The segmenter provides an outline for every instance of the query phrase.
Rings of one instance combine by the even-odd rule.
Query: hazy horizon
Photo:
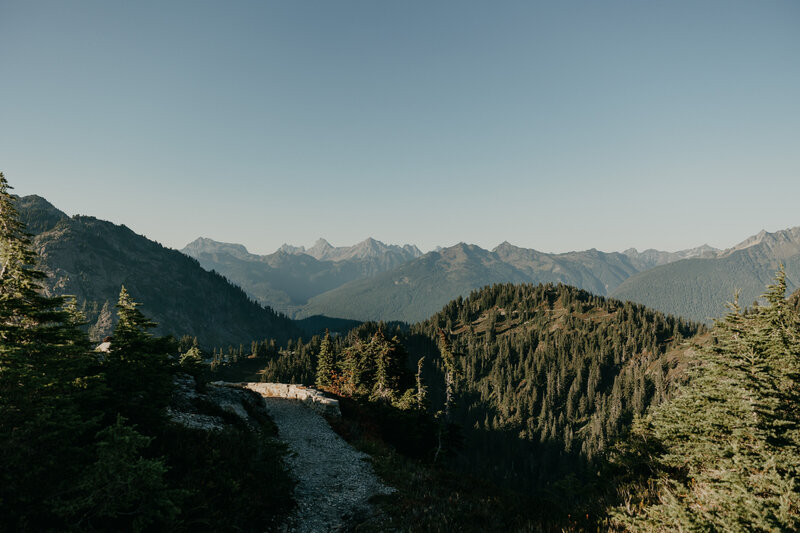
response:
[[[235,240],[224,240],[216,239],[207,235],[200,235],[184,243],[173,246],[160,241],[155,237],[144,235],[149,239],[154,240],[169,248],[180,250],[196,240],[203,238],[223,243],[241,245],[245,247],[249,253],[257,255],[268,255],[278,251],[282,246],[302,247],[307,251],[311,248],[320,240],[324,240],[333,247],[348,247],[357,245],[369,239],[373,239],[387,245],[407,246],[406,245],[416,246],[421,252],[426,253],[454,246],[461,243],[469,245],[476,245],[487,250],[492,250],[505,242],[521,248],[530,248],[507,240],[508,239],[492,244],[472,242],[464,239],[450,243],[436,245],[430,248],[424,248],[413,242],[392,242],[370,235],[353,242],[342,242],[334,241],[324,236],[319,236],[310,243],[301,243],[285,242],[273,249],[260,250],[252,248],[245,243]],[[536,251],[555,254],[584,251],[592,249],[597,249],[602,252],[623,252],[633,247],[639,252],[654,249],[664,252],[676,252],[706,246],[722,250],[730,249],[762,231],[769,233],[790,229],[795,226],[783,228],[767,229],[763,228],[740,238],[734,242],[723,246],[716,246],[707,242],[672,250],[661,249],[650,246],[642,247],[630,246],[624,249],[612,250],[605,250],[592,246],[578,249],[555,251],[534,248]],[[63,210],[69,216],[79,215],[96,216],[88,213],[69,213]],[[108,220],[118,224],[122,224],[114,220]],[[37,195],[46,199],[43,195]]]
[[[727,249],[763,229],[771,232],[800,225],[795,204],[800,192],[800,68],[800,4],[792,2],[605,2],[542,3],[418,2],[189,2],[112,4],[96,1],[7,1],[0,6],[0,68],[4,74],[0,104],[0,167],[18,195],[39,194],[70,215],[80,213],[116,222],[177,250],[200,236],[245,245],[251,253],[269,254],[285,243],[310,247],[321,235],[335,246],[353,245],[369,236],[389,244],[413,244],[425,251],[463,241],[490,249],[502,242],[553,253],[582,250],[622,251],[631,247],[676,251],[706,244]]]

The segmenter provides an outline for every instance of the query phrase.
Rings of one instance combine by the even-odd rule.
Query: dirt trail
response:
[[[288,462],[298,483],[294,492],[298,507],[285,526],[285,531],[303,533],[321,533],[344,530],[352,518],[370,511],[369,499],[376,494],[388,494],[395,489],[384,486],[374,473],[365,453],[356,451],[331,429],[327,422],[317,413],[297,401],[277,398],[265,398],[266,405],[278,428],[279,438],[288,444],[291,452]]]

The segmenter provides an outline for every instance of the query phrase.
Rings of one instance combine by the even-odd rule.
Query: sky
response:
[[[178,250],[199,236],[244,244],[252,253],[270,253],[284,243],[309,246],[320,236],[340,247],[371,237],[393,244],[414,243],[424,250],[465,242],[491,248],[504,241],[550,253],[591,248],[617,252],[629,247],[677,250],[707,243],[724,249],[763,229],[775,231],[800,224],[800,1],[565,1],[561,2],[415,1],[93,1],[0,0],[0,168],[18,195],[40,194],[65,212],[110,220]]]

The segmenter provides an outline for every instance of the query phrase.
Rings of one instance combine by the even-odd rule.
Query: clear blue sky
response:
[[[0,168],[19,194],[40,194],[69,214],[88,214],[126,225],[167,246],[178,248],[200,235],[246,245],[252,252],[269,253],[285,242],[310,245],[321,235],[335,245],[350,245],[369,236],[391,243],[415,243],[423,249],[464,241],[491,248],[503,241],[552,252],[591,248],[609,251],[635,246],[673,250],[703,244],[728,247],[763,228],[772,231],[800,224],[800,1],[571,2],[363,1],[149,1],[0,1]]]

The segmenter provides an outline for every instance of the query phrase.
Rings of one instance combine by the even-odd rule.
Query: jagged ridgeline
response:
[[[143,304],[142,309],[160,325],[156,333],[196,336],[202,345],[208,347],[247,343],[254,339],[275,338],[280,342],[300,336],[302,332],[286,317],[257,303],[219,274],[203,270],[197,261],[138,234],[124,226],[86,216],[69,217],[41,197],[27,196],[16,200],[18,211],[29,232],[34,235],[33,247],[40,258],[39,268],[49,274],[43,285],[48,295],[75,294],[90,322],[90,335],[96,340],[110,333],[120,287],[124,285],[135,299]]]
[[[482,465],[510,481],[530,487],[540,487],[571,473],[579,473],[649,406],[666,398],[668,372],[680,362],[677,346],[705,329],[702,325],[647,309],[643,306],[602,297],[565,285],[523,285],[499,284],[472,293],[467,299],[455,299],[430,319],[413,326],[406,347],[414,357],[425,355],[429,363],[426,378],[435,404],[442,401],[442,366],[435,340],[440,329],[448,333],[459,367],[455,416],[464,429],[465,442],[460,454],[468,465]]]
[[[719,252],[715,256],[689,259],[659,266],[632,276],[626,280],[611,293],[613,297],[635,301],[656,309],[708,323],[715,317],[723,316],[726,311],[725,302],[730,301],[735,291],[740,291],[740,303],[747,306],[762,296],[764,287],[772,282],[774,274],[782,265],[785,269],[788,288],[791,292],[800,286],[800,226],[771,233],[763,231],[731,249]]]

